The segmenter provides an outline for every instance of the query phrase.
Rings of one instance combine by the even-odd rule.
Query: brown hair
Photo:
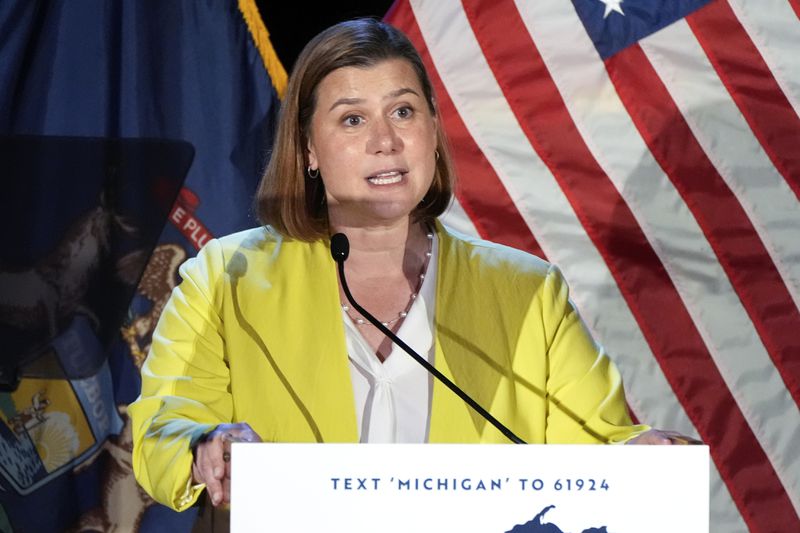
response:
[[[324,186],[321,179],[310,179],[306,174],[306,148],[311,120],[316,104],[316,90],[321,81],[331,72],[342,67],[368,67],[385,60],[398,58],[408,61],[415,71],[432,115],[438,116],[432,85],[419,55],[407,37],[394,27],[373,19],[357,19],[337,24],[323,31],[309,42],[299,56],[291,75],[280,112],[277,131],[269,163],[257,191],[256,210],[260,221],[271,226],[286,237],[307,241],[328,237],[328,225]],[[420,205],[410,214],[414,220],[430,221],[444,212],[450,202],[454,185],[454,175],[441,123],[437,129],[437,148],[438,154],[433,182]]]

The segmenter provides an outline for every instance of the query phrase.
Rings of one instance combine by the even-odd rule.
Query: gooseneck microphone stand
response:
[[[511,441],[516,444],[526,444],[525,442],[483,408],[465,392],[417,353],[389,329],[357,303],[350,292],[345,278],[344,263],[349,255],[349,242],[345,234],[337,233],[331,237],[331,253],[337,265],[342,287],[347,299],[354,308],[373,325],[400,347],[417,362],[489,422]]]

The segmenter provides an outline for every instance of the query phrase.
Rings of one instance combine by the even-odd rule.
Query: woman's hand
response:
[[[194,461],[192,467],[193,479],[195,483],[205,483],[209,495],[214,506],[230,502],[230,451],[232,442],[262,442],[260,436],[246,423],[237,423],[233,424],[221,424],[209,433],[196,446],[194,450]]]
[[[696,439],[682,435],[677,432],[651,429],[630,440],[625,444],[656,445],[689,444],[702,444],[702,442]]]

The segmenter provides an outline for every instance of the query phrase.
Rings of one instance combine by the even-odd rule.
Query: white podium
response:
[[[604,533],[708,532],[709,513],[709,449],[705,446],[543,445],[457,445],[449,444],[399,445],[235,443],[232,450],[231,532],[493,532]]]

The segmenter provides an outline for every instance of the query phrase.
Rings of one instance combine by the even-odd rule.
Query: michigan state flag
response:
[[[139,373],[158,315],[178,279],[177,267],[213,237],[256,225],[251,209],[252,198],[272,141],[272,129],[287,76],[276,57],[253,0],[201,2],[195,0],[145,1],[100,0],[92,2],[9,0],[0,2],[0,225],[0,344],[0,531],[189,531],[198,513],[175,513],[152,501],[137,485],[131,469],[131,439],[126,407],[139,394]]]

